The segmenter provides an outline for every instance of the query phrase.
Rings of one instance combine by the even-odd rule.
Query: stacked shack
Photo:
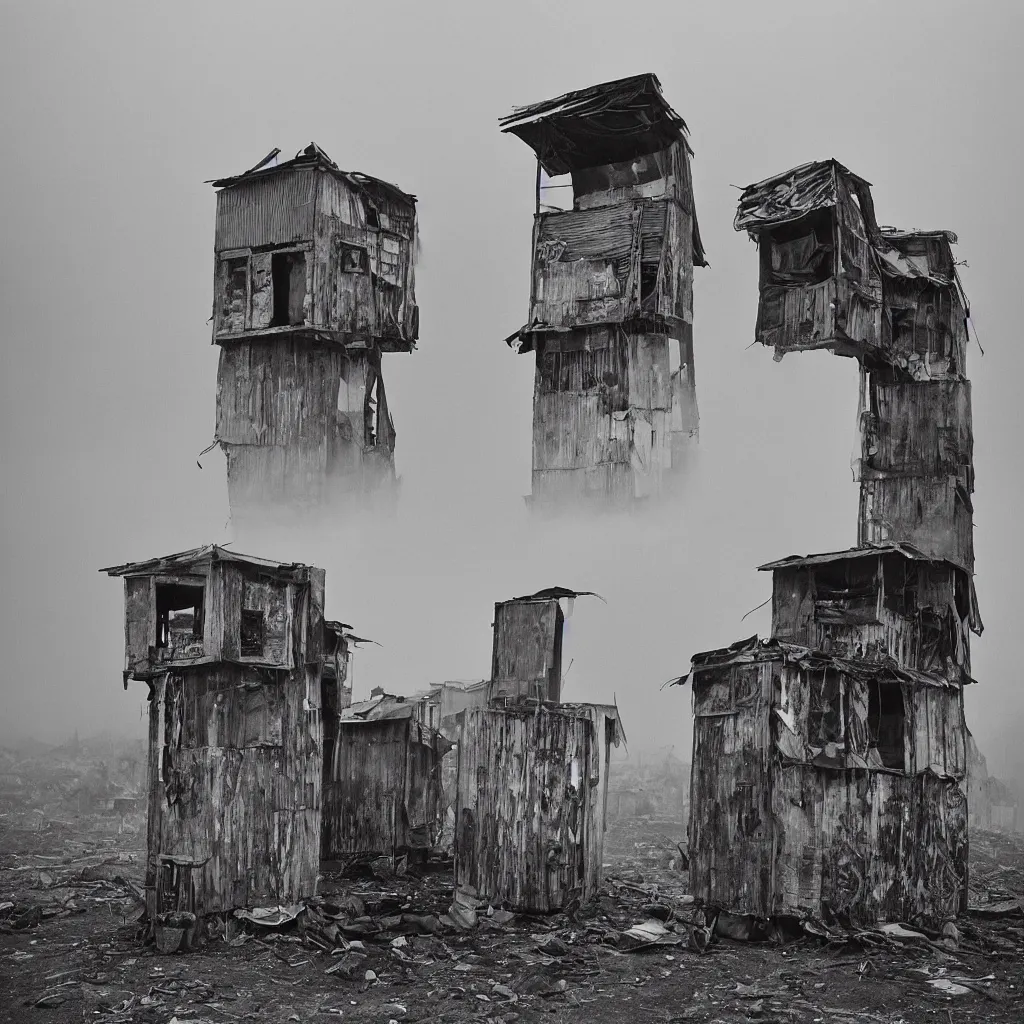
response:
[[[311,566],[281,563],[234,553],[216,545],[101,570],[125,580],[125,688],[130,678],[146,682],[149,689],[149,777],[146,881],[147,916],[152,927],[176,913],[203,917],[247,908],[287,906],[315,893],[319,864],[321,817],[321,683],[324,666],[324,571]]]
[[[216,439],[226,454],[230,505],[234,516],[330,506],[349,498],[389,490],[394,481],[395,432],[384,386],[382,354],[413,351],[419,333],[414,289],[416,198],[377,178],[341,170],[317,145],[311,144],[292,160],[277,163],[278,149],[251,170],[212,182],[217,190],[213,341],[219,348]]]
[[[541,506],[590,499],[615,506],[657,494],[697,439],[698,421],[693,362],[692,299],[693,267],[707,266],[695,214],[686,123],[665,101],[656,75],[643,74],[575,92],[516,110],[501,121],[502,130],[519,136],[537,155],[536,211],[532,241],[530,312],[526,325],[508,340],[520,353],[535,352],[532,500]]]
[[[617,709],[611,706],[561,703],[561,647],[564,618],[579,593],[560,587],[495,605],[492,680],[476,704],[459,712],[457,787],[455,815],[455,886],[472,889],[518,910],[541,912],[557,911],[592,897],[600,886],[611,746],[623,739]]]
[[[966,904],[968,837],[966,782],[968,754],[962,690],[970,682],[970,634],[983,630],[974,587],[971,494],[974,485],[969,383],[965,373],[966,303],[956,275],[950,232],[903,232],[877,227],[868,183],[833,160],[805,165],[752,186],[741,195],[735,228],[748,231],[760,248],[760,292],[756,338],[777,354],[820,348],[857,359],[861,369],[860,509],[857,548],[780,560],[760,567],[773,573],[772,635],[694,656],[691,674],[695,717],[690,829],[692,891],[710,907],[763,919],[788,916],[843,923],[914,919],[939,923],[956,915]]]

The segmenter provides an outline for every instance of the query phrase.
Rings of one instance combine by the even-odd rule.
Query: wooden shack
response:
[[[557,911],[595,896],[601,884],[610,751],[622,738],[617,709],[609,706],[556,704],[528,698],[497,699],[485,708],[470,708],[460,713],[455,835],[455,886],[472,886],[478,892],[520,911],[543,912]]]
[[[422,855],[439,843],[445,811],[441,770],[442,758],[452,746],[438,731],[419,721],[417,702],[384,693],[341,710],[329,728],[332,744],[325,746],[324,769],[322,858],[326,861],[350,862],[386,857],[394,860],[403,855]]]
[[[705,902],[741,915],[810,917],[836,924],[915,919],[939,924],[965,906],[967,875],[967,735],[962,687],[971,682],[970,633],[982,631],[973,581],[973,446],[970,385],[966,377],[966,302],[957,279],[950,232],[905,232],[877,226],[868,183],[833,160],[807,164],[749,187],[742,194],[734,225],[756,239],[761,256],[756,339],[782,354],[821,347],[858,360],[861,369],[858,549],[774,561],[760,568],[774,572],[772,636],[695,656],[692,668],[695,726],[690,828],[692,885]]]
[[[745,188],[734,221],[735,230],[746,230],[759,248],[759,299],[755,340],[774,348],[778,359],[788,352],[823,348],[862,359],[878,358],[882,345],[882,279],[872,242],[879,236],[869,184],[834,159],[804,164]]]
[[[254,558],[213,545],[169,556],[101,570],[125,580],[125,688],[129,679],[144,680],[149,688],[149,778],[146,877],[147,912],[151,924],[165,913],[188,912],[200,917],[239,909],[292,904],[315,893],[320,850],[322,729],[320,699],[324,652],[323,631],[324,571],[311,566]]]
[[[231,510],[318,507],[392,483],[395,434],[384,386],[381,353],[413,351],[418,335],[418,311],[414,291],[416,232],[415,198],[394,186],[365,174],[341,170],[319,147],[312,143],[292,160],[277,162],[278,151],[247,172],[217,180],[213,342],[220,346],[216,439],[226,453]]]
[[[485,690],[476,685],[452,694],[448,702],[457,723],[454,834],[456,887],[472,887],[494,900],[524,911],[554,911],[594,895],[600,884],[611,744],[617,746],[623,737],[616,707],[561,703],[563,628],[577,597],[599,595],[553,587],[494,605],[492,675]]]
[[[916,921],[940,926],[966,906],[968,849],[966,785],[966,736],[961,685],[946,678],[876,662],[835,657],[777,639],[762,641],[755,637],[727,648],[695,655],[691,669],[695,717],[689,838],[691,892],[707,907],[762,919],[788,917],[834,925],[871,925],[881,921]]]
[[[533,440],[533,501],[544,504],[589,497],[616,504],[658,493],[671,467],[680,465],[699,432],[693,357],[693,267],[707,265],[697,226],[686,123],[666,102],[655,74],[643,74],[585,89],[521,108],[501,120],[502,130],[520,137],[537,155],[536,212],[533,235],[529,318],[525,326],[508,340],[520,352],[536,353]]]

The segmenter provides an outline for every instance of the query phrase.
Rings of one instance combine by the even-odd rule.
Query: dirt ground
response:
[[[606,883],[599,899],[564,916],[525,917],[479,906],[475,926],[464,932],[444,919],[452,901],[452,876],[443,869],[400,877],[324,878],[320,905],[279,930],[252,925],[227,942],[221,937],[188,954],[161,955],[137,940],[140,908],[131,886],[142,884],[142,824],[108,815],[62,815],[60,819],[13,813],[0,816],[0,1021],[72,1021],[225,1024],[238,1020],[383,1022],[454,1021],[505,1022],[774,1022],[1015,1022],[1024,1020],[1024,918],[1017,898],[1024,890],[1024,842],[993,835],[974,838],[975,902],[983,911],[962,917],[953,950],[932,939],[868,936],[856,943],[806,936],[790,942],[742,942],[716,937],[699,953],[688,922],[694,909],[674,845],[680,826],[641,820],[614,825],[608,837]]]

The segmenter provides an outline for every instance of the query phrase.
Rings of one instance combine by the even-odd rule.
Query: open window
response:
[[[641,285],[640,294],[641,303],[655,296],[658,282],[659,270],[659,266],[658,262],[652,261],[642,261],[640,271],[640,281]]]
[[[864,624],[877,621],[877,609],[879,585],[876,559],[863,558],[855,560],[834,562],[816,567],[814,571],[815,597],[815,620],[820,623]]]
[[[574,196],[573,179],[568,173],[551,177],[541,168],[538,183],[537,200],[540,212],[558,212],[571,211],[574,207]]]
[[[841,676],[835,669],[825,669],[809,672],[810,694],[810,703],[808,711],[808,742],[810,746],[822,748],[831,743],[844,744]]]
[[[222,260],[219,273],[220,289],[218,317],[218,331],[240,331],[244,329],[248,296],[248,256],[239,256]]]
[[[240,652],[241,657],[262,657],[264,653],[266,630],[265,613],[260,609],[243,609],[241,613]]]
[[[156,612],[157,616],[156,647],[171,651],[171,658],[201,657],[203,653],[204,606],[204,585],[162,584],[156,584]]]
[[[793,222],[780,225],[763,234],[761,246],[762,282],[766,284],[801,287],[823,282],[833,276],[835,244],[832,211],[827,209],[814,212]]]
[[[300,251],[272,252],[271,261],[271,271],[273,299],[272,327],[302,325],[305,320],[306,271],[305,253]]]
[[[342,243],[338,243],[338,248],[340,267],[343,273],[365,274],[369,272],[368,252],[365,247]]]
[[[905,746],[906,712],[902,687],[896,683],[884,683],[876,679],[869,682],[868,726],[871,745],[876,748],[883,767],[901,771],[905,771]]]

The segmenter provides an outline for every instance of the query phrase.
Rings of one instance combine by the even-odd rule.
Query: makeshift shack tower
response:
[[[322,727],[320,694],[324,664],[323,615],[325,573],[309,565],[279,563],[210,546],[174,555],[101,570],[125,578],[125,688],[131,678],[149,686],[149,777],[146,882],[149,926],[159,925],[163,915],[185,912],[201,917],[240,909],[288,905],[315,894],[320,852]]]
[[[216,439],[226,454],[230,506],[234,516],[288,514],[302,508],[337,509],[342,502],[393,490],[395,434],[384,386],[382,354],[413,351],[419,333],[414,289],[416,230],[415,198],[390,184],[361,173],[343,171],[314,143],[291,160],[277,163],[277,150],[250,171],[212,182],[217,191],[213,341],[219,348]]]
[[[690,446],[696,443],[698,426],[693,357],[692,292],[693,266],[706,266],[695,213],[686,122],[666,103],[655,74],[643,74],[578,91],[516,110],[500,122],[503,131],[517,135],[537,153],[536,211],[532,242],[530,312],[526,325],[508,340],[520,353],[535,352],[532,501],[547,506],[587,499],[614,506],[659,493],[672,469],[679,469]]]
[[[553,588],[496,605],[492,681],[478,704],[459,712],[458,756],[455,817],[455,886],[468,888],[521,911],[553,912],[592,897],[600,886],[611,745],[617,746],[623,736],[616,707],[560,703],[560,659],[564,615],[579,592]]]
[[[691,674],[695,717],[690,830],[692,891],[712,907],[763,919],[789,916],[841,924],[915,919],[938,924],[965,907],[967,888],[967,739],[962,692],[970,677],[970,633],[983,630],[974,589],[971,494],[974,483],[969,381],[965,378],[966,303],[956,275],[949,232],[903,232],[877,227],[868,183],[833,160],[805,165],[752,186],[742,194],[735,225],[758,241],[761,273],[756,339],[783,354],[822,347],[858,360],[861,370],[861,440],[858,548],[786,559],[760,567],[773,573],[772,637],[694,656]]]

